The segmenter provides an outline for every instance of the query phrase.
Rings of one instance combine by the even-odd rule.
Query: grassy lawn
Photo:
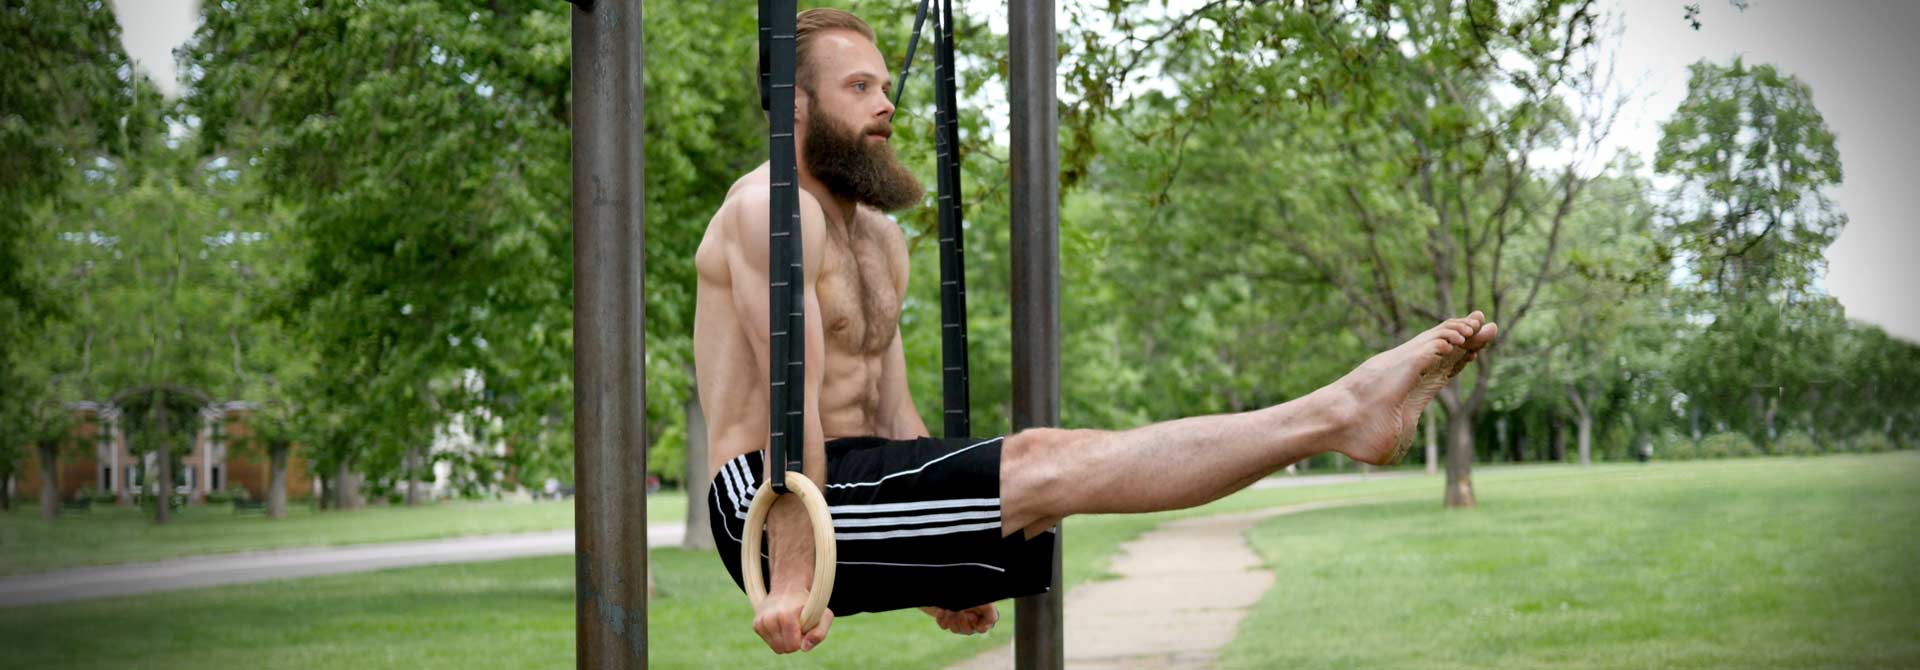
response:
[[[0,575],[27,573],[78,566],[146,561],[190,555],[297,547],[359,544],[485,534],[557,530],[574,526],[573,501],[544,502],[445,502],[417,507],[371,507],[344,513],[318,512],[305,505],[291,505],[286,519],[270,520],[259,514],[235,515],[228,506],[185,507],[165,525],[155,525],[146,511],[97,505],[88,512],[63,515],[51,523],[42,520],[35,504],[0,513]],[[661,493],[648,497],[648,515],[651,522],[679,522],[685,519],[686,501],[680,493]]]
[[[1543,481],[1481,477],[1479,510],[1447,513],[1428,500],[1276,518],[1259,526],[1251,537],[1280,579],[1243,624],[1222,668],[1920,668],[1920,456],[1908,452],[1883,455],[1700,462],[1646,468],[1642,474]]]
[[[573,566],[566,556],[407,569],[23,608],[0,609],[0,640],[8,640],[7,662],[41,669],[119,667],[190,669],[236,664],[260,668],[491,668],[564,667],[573,665]],[[918,611],[871,614],[841,619],[826,644],[811,654],[773,658],[750,629],[751,610],[714,556],[663,548],[651,553],[658,591],[649,611],[652,668],[749,667],[771,662],[786,668],[933,668],[959,661],[1013,640],[1012,603],[1001,602],[1003,623],[986,636],[962,637],[943,632]],[[1069,586],[1100,576],[1114,547],[1168,518],[1206,512],[1133,517],[1086,517],[1069,520],[1063,573]],[[1305,500],[1415,492],[1430,497],[1440,487],[1434,479],[1405,479],[1286,490],[1250,492],[1221,501],[1206,511],[1252,508]]]
[[[1404,502],[1280,518],[1260,526],[1254,540],[1282,577],[1229,649],[1228,667],[1874,667],[1912,667],[1920,656],[1920,608],[1912,561],[1920,557],[1915,512],[1920,456],[1900,454],[1638,466],[1488,468],[1477,474],[1483,508],[1449,515],[1439,510],[1439,480],[1418,478],[1247,492],[1198,510],[1132,517],[1080,517],[1068,521],[1064,562],[1068,586],[1101,576],[1115,546],[1170,518],[1326,499],[1383,498]],[[559,668],[573,664],[572,565],[565,556],[388,571],[0,611],[0,639],[9,640],[8,662],[34,668],[200,668],[231,663],[264,668]],[[944,633],[916,611],[840,619],[827,643],[811,654],[771,657],[748,627],[750,609],[712,555],[663,548],[652,555],[659,590],[649,612],[652,667],[937,668],[1012,641],[1012,604],[1002,603],[1003,623],[990,635],[967,638]]]

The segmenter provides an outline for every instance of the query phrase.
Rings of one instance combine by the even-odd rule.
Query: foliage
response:
[[[1772,446],[1771,453],[1775,455],[1790,456],[1802,456],[1817,455],[1822,451],[1818,443],[1807,433],[1803,431],[1791,431],[1779,438]]]
[[[1662,431],[1654,441],[1654,458],[1664,460],[1689,460],[1699,457],[1698,447],[1695,441],[1675,430],[1669,430]]]
[[[1850,441],[1849,450],[1858,453],[1879,453],[1893,450],[1897,448],[1894,442],[1884,433],[1864,431],[1855,435]]]
[[[58,441],[68,433],[72,419],[66,403],[97,398],[85,382],[86,368],[56,346],[78,344],[63,327],[74,299],[60,252],[61,221],[84,214],[84,199],[98,194],[100,177],[130,150],[126,138],[147,136],[158,127],[155,115],[135,113],[142,86],[120,46],[120,30],[106,1],[30,0],[0,6],[0,477],[13,472],[21,460],[23,443]]]
[[[1718,459],[1725,458],[1740,458],[1760,455],[1763,453],[1757,445],[1743,433],[1733,432],[1724,432],[1707,436],[1698,443],[1698,453],[1700,458]]]

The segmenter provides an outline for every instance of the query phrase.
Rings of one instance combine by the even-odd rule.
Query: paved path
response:
[[[573,553],[575,531],[570,530],[333,547],[321,547],[187,557],[156,562],[82,568],[53,572],[0,577],[0,607],[129,595],[142,593],[388,569],[424,565],[483,561]],[[684,523],[655,524],[648,529],[650,547],[679,545],[684,534]]]
[[[1067,595],[1064,605],[1066,667],[1075,670],[1197,670],[1215,667],[1220,650],[1233,639],[1248,610],[1275,581],[1244,538],[1257,522],[1280,515],[1374,502],[1368,499],[1304,504],[1173,521],[1122,545],[1110,568],[1117,579],[1082,584]],[[956,666],[951,670],[996,670],[1014,667],[1010,644]],[[1321,477],[1299,479],[1271,479],[1260,483],[1265,488],[1320,484]],[[1414,476],[1396,473],[1389,477]]]

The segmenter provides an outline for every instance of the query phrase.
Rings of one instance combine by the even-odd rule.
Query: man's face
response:
[[[898,162],[889,143],[894,108],[889,99],[890,77],[877,47],[858,33],[841,30],[819,34],[809,53],[814,61],[811,85],[799,91],[804,100],[798,125],[802,138],[801,155],[809,172],[835,194],[891,212],[920,202],[925,191],[910,172]]]

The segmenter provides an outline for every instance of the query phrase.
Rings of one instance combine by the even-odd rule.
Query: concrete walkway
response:
[[[1066,595],[1064,640],[1067,667],[1076,670],[1197,670],[1215,667],[1220,652],[1234,637],[1248,610],[1276,581],[1244,539],[1247,532],[1260,521],[1282,515],[1375,502],[1370,499],[1303,504],[1173,521],[1120,546],[1110,570],[1119,578],[1082,584]],[[997,670],[1014,667],[1011,644],[957,665],[953,670]],[[1266,488],[1289,486],[1286,481],[1316,481],[1322,477],[1299,480],[1268,480]]]
[[[0,608],[165,591],[438,564],[485,561],[573,553],[574,530],[559,531],[450,538],[446,539],[195,556],[155,562],[80,568],[61,571],[0,577]],[[683,540],[684,523],[653,524],[648,531],[649,547],[676,546]]]

